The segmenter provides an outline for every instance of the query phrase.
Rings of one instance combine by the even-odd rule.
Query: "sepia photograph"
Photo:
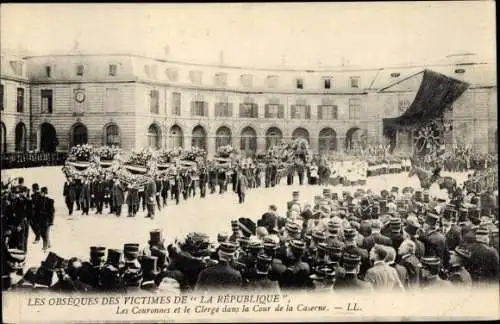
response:
[[[0,9],[0,111],[2,275],[2,314],[4,323],[275,322],[469,320],[500,319],[500,295],[496,33],[495,1],[407,1],[401,2],[146,4],[1,4]]]

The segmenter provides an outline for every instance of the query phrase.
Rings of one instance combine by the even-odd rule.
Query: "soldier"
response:
[[[120,270],[122,269],[122,265],[121,261],[122,257],[122,251],[115,249],[108,249],[107,259],[105,263],[100,270],[99,281],[99,286],[100,290],[107,292],[123,292],[123,287],[122,282],[120,276]]]
[[[40,221],[40,233],[43,243],[43,249],[44,251],[51,247],[50,240],[50,227],[53,226],[55,209],[54,206],[54,200],[48,197],[48,191],[47,187],[41,187],[41,198]]]
[[[425,221],[423,229],[423,234],[421,240],[425,246],[425,256],[436,256],[440,258],[442,264],[446,264],[448,255],[447,253],[446,240],[445,236],[437,229],[437,225],[439,220],[439,216],[428,211]]]
[[[357,246],[356,237],[356,231],[351,228],[345,228],[344,231],[345,244],[344,253],[353,254],[357,254],[361,256],[360,276],[363,276],[370,266],[370,260],[368,251],[364,249]]]
[[[391,229],[391,233],[389,237],[390,238],[392,243],[392,247],[395,249],[399,248],[400,244],[402,243],[404,239],[402,234],[401,223],[402,225],[401,218],[397,217],[394,217],[390,219],[390,223],[389,224]]]
[[[293,191],[292,194],[292,200],[288,202],[287,203],[287,210],[290,210],[294,204],[299,206],[299,213],[300,211],[300,204],[299,200],[300,196],[300,192],[298,191]]]
[[[33,243],[35,244],[39,242],[40,238],[40,220],[41,196],[39,190],[39,186],[36,182],[32,185],[31,204],[31,210],[29,222],[32,229],[35,235],[35,239]]]
[[[454,250],[450,251],[450,282],[454,285],[462,287],[471,288],[472,284],[472,280],[471,276],[464,266],[471,258],[471,254],[468,250],[463,247],[457,246]]]
[[[156,183],[154,179],[150,179],[146,185],[145,187],[144,196],[147,206],[147,215],[144,217],[154,219],[155,215],[155,211],[156,195],[157,192]]]
[[[441,261],[439,257],[435,256],[425,256],[421,258],[422,268],[421,280],[422,288],[427,289],[439,289],[448,288],[452,286],[452,285],[449,281],[441,279],[439,275],[441,267]]]
[[[73,212],[74,203],[78,200],[76,194],[76,185],[74,181],[70,176],[64,184],[63,195],[65,198],[65,202],[68,209],[69,215],[71,216]]]
[[[243,280],[242,279],[241,274],[230,265],[234,258],[237,247],[236,244],[229,242],[224,242],[220,244],[219,255],[219,263],[213,266],[207,268],[199,273],[196,284],[196,291],[207,291],[212,289],[216,290],[227,289],[237,289],[242,287]]]
[[[381,225],[380,221],[376,220],[372,220],[370,224],[371,226],[371,234],[363,239],[363,241],[361,247],[366,250],[369,251],[375,244],[379,244],[387,246],[392,246],[392,241],[390,237],[385,236],[380,233],[381,229]]]
[[[489,232],[487,228],[483,227],[479,227],[475,234],[475,242],[467,246],[468,249],[471,253],[471,257],[466,268],[469,272],[472,278],[474,284],[484,285],[485,284],[498,283],[499,275],[499,256],[497,251],[493,248],[489,246]]]
[[[445,236],[447,248],[451,251],[461,244],[462,238],[461,233],[461,229],[454,223],[455,215],[457,214],[456,210],[452,209],[454,207],[448,206],[444,211],[443,216],[441,219],[442,231]]]
[[[106,253],[106,247],[90,246],[90,257],[89,262],[83,262],[82,267],[79,274],[80,280],[94,289],[97,289],[100,283],[100,276],[101,268],[104,263],[104,257]]]
[[[269,273],[271,269],[272,257],[265,253],[259,253],[257,257],[256,262],[253,269],[254,276],[252,276],[248,283],[246,287],[249,290],[253,292],[263,292],[276,294],[280,294],[280,288],[278,282],[274,281],[269,278]]]
[[[334,285],[334,290],[337,291],[360,290],[361,291],[372,291],[372,288],[370,284],[363,281],[358,278],[358,274],[360,269],[361,259],[360,254],[354,254],[344,253],[342,256],[342,260],[343,276],[337,278]]]
[[[77,258],[71,258],[68,262],[68,264],[65,269],[61,268],[56,271],[58,277],[58,281],[52,288],[53,291],[66,292],[88,292],[92,290],[91,286],[85,283],[80,280],[80,272],[82,268],[82,262]]]
[[[309,282],[310,268],[308,264],[302,261],[302,257],[304,256],[306,245],[303,241],[299,240],[291,240],[286,249],[286,259],[282,259],[287,269],[278,280],[279,280],[279,284],[282,289],[299,289],[307,287]]]

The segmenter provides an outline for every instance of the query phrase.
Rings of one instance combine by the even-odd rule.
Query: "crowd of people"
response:
[[[45,166],[56,166],[63,165],[68,155],[66,152],[56,152],[52,153],[44,152],[2,152],[0,161],[2,169],[29,168]]]
[[[161,230],[152,230],[146,248],[136,242],[128,243],[119,249],[96,246],[90,247],[89,261],[73,258],[66,260],[51,251],[38,268],[28,269],[20,279],[24,254],[12,241],[13,237],[7,238],[4,247],[6,258],[4,286],[10,289],[45,289],[63,292],[73,291],[86,292],[119,292],[141,290],[177,293],[224,289],[244,289],[276,292],[300,289],[309,289],[321,291],[337,291],[349,289],[372,291],[380,290],[403,291],[459,286],[464,288],[499,283],[498,234],[498,199],[495,206],[483,206],[477,193],[459,189],[448,200],[430,196],[428,191],[394,187],[375,192],[369,190],[343,191],[341,195],[324,186],[322,192],[309,203],[301,202],[300,192],[295,191],[291,200],[284,205],[287,214],[281,215],[274,204],[258,219],[253,220],[245,218],[231,221],[227,231],[220,232],[215,240],[203,233],[190,233],[181,241],[165,241]],[[16,196],[27,191],[20,182],[13,191]],[[42,198],[49,207],[54,204],[43,189]]]

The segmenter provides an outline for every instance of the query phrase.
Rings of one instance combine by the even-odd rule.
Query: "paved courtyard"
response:
[[[51,230],[52,250],[63,257],[68,258],[74,256],[87,259],[90,245],[101,245],[110,248],[121,248],[125,242],[136,242],[146,246],[150,229],[163,228],[166,241],[171,242],[176,236],[180,239],[187,233],[193,231],[205,232],[213,237],[220,231],[230,231],[230,220],[240,217],[247,217],[256,220],[265,212],[269,204],[277,204],[280,215],[285,213],[286,203],[291,197],[292,191],[300,190],[302,202],[312,202],[314,195],[321,194],[323,188],[318,186],[280,185],[274,188],[263,188],[248,190],[245,205],[238,204],[237,194],[231,193],[209,195],[204,200],[198,197],[183,201],[178,205],[169,200],[169,206],[158,213],[154,220],[144,218],[144,214],[140,212],[135,218],[128,218],[125,211],[122,217],[111,215],[97,215],[81,216],[79,211],[69,218],[62,194],[64,178],[60,167],[47,167],[43,168],[3,170],[1,178],[23,176],[28,187],[35,182],[48,187],[50,197],[54,198],[56,211],[55,223]],[[408,178],[406,173],[369,178],[364,188],[378,191],[385,188],[410,186],[419,188],[417,177]],[[27,266],[38,266],[45,257],[41,243],[33,245],[34,235],[30,230],[28,246]],[[455,176],[460,186],[466,177],[465,173],[442,173],[443,176],[448,175]],[[358,187],[331,186],[331,191],[340,193],[344,190],[352,190]],[[431,194],[439,193],[439,188],[435,184],[431,189]]]

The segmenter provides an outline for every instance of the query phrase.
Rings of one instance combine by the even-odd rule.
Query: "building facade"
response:
[[[156,149],[195,146],[203,148],[211,155],[221,146],[229,144],[239,149],[244,156],[251,156],[282,140],[305,137],[314,151],[331,152],[352,148],[361,143],[376,144],[392,143],[395,150],[412,150],[412,139],[393,138],[384,131],[383,118],[396,117],[405,111],[422,87],[421,71],[430,70],[468,83],[467,89],[445,113],[453,128],[448,143],[462,142],[473,145],[483,151],[495,151],[497,144],[496,65],[474,61],[474,57],[461,56],[433,66],[397,67],[365,69],[350,68],[306,70],[250,68],[193,64],[122,54],[98,55],[73,54],[23,57],[2,56],[2,150],[7,152],[28,150],[41,151],[66,151],[73,145],[85,143],[96,145],[113,144],[129,150],[150,146]]]

